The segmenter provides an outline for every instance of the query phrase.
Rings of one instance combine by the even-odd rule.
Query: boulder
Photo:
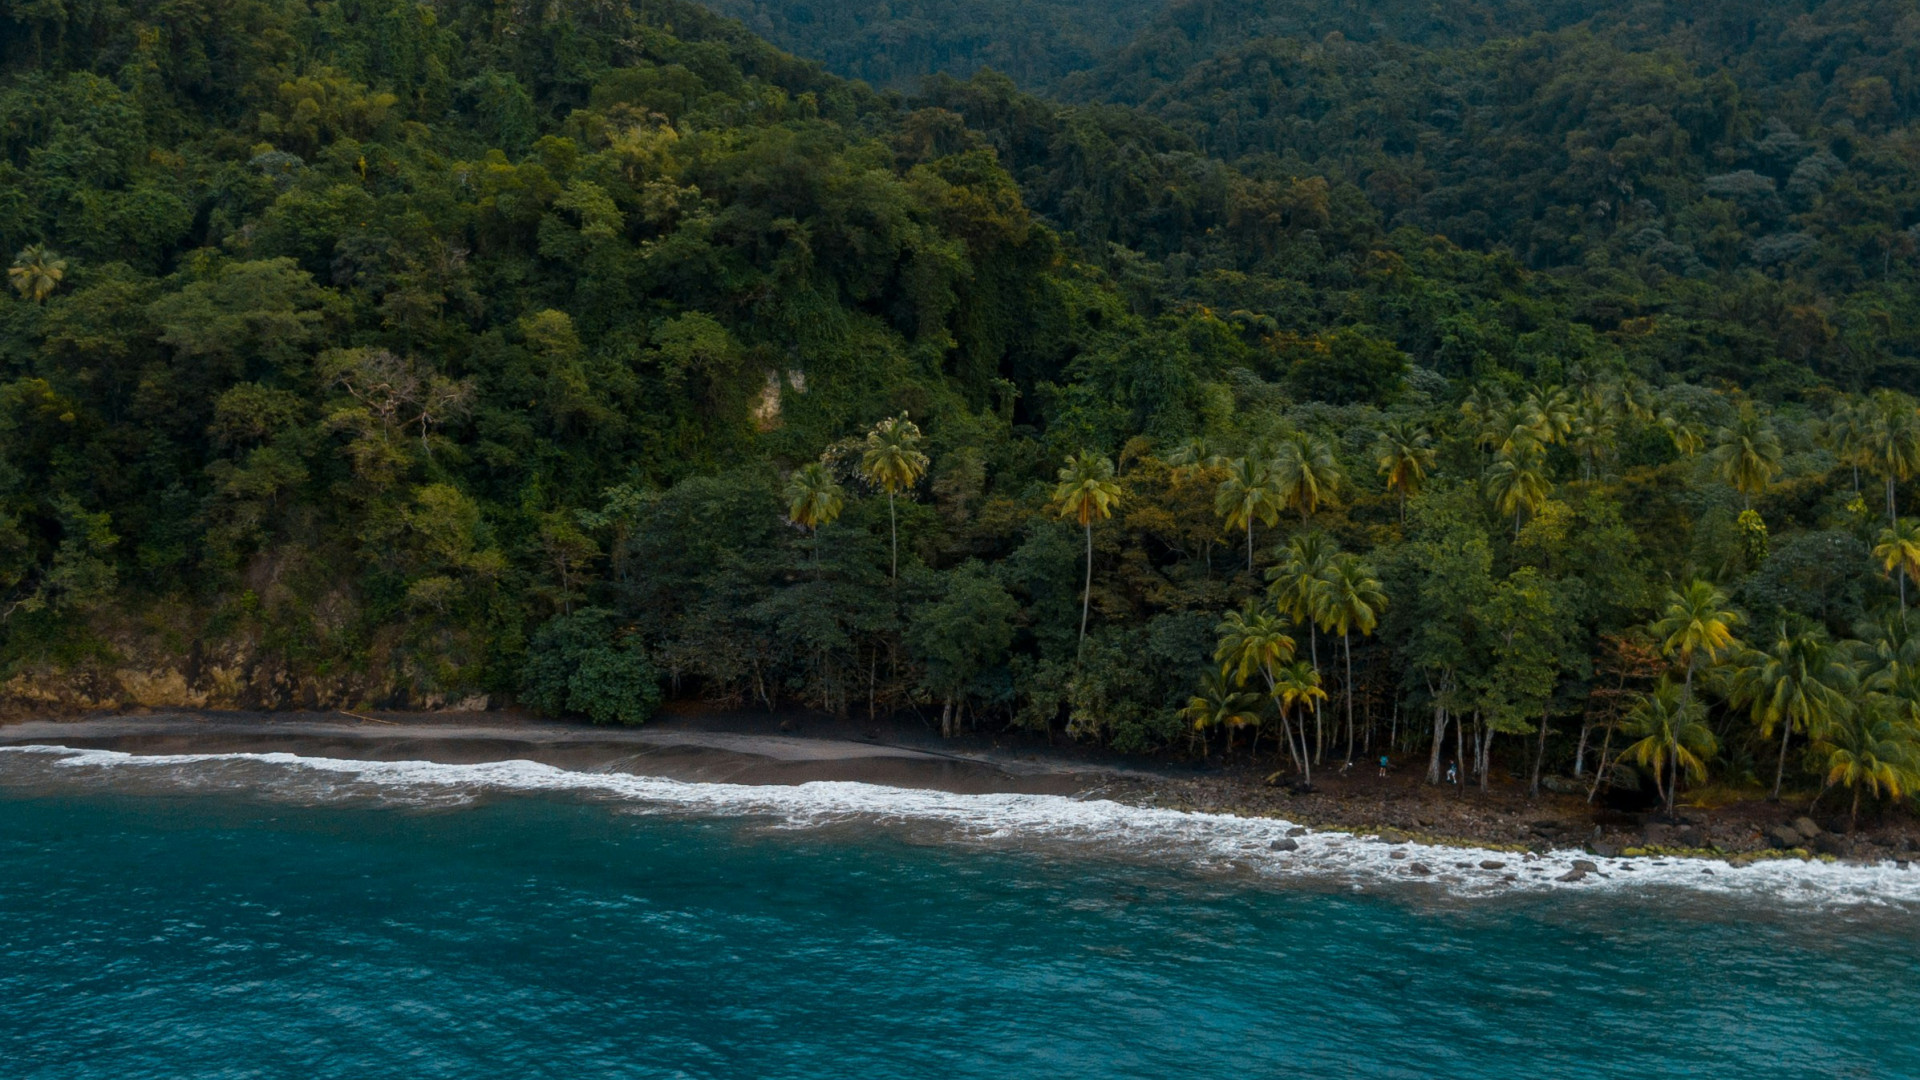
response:
[[[1297,837],[1307,835],[1309,832],[1308,828],[1296,826],[1288,829],[1286,836],[1291,837]]]
[[[1811,847],[1817,853],[1826,855],[1839,856],[1847,854],[1852,846],[1845,837],[1836,834],[1823,832],[1812,838]]]
[[[1618,858],[1622,849],[1617,843],[1601,840],[1595,840],[1587,845],[1587,849],[1594,855],[1604,858]]]
[[[1576,859],[1571,863],[1573,870],[1583,872],[1597,872],[1599,868],[1597,864],[1589,860],[1583,859]]]
[[[1767,833],[1767,837],[1774,846],[1783,850],[1797,848],[1804,844],[1804,839],[1797,830],[1789,826],[1782,825],[1774,828]]]
[[[1299,847],[1297,841],[1290,838],[1274,839],[1269,846],[1270,851],[1285,852],[1297,851]]]
[[[1505,861],[1491,860],[1484,860],[1479,863],[1480,868],[1486,870],[1498,870],[1503,869],[1506,865]]]
[[[1577,868],[1577,867],[1554,879],[1563,882],[1577,882],[1582,880],[1587,876],[1588,871]]]
[[[1824,831],[1808,817],[1802,816],[1792,822],[1791,828],[1806,840],[1810,840]]]
[[[1646,824],[1643,835],[1646,846],[1661,847],[1673,846],[1673,835],[1675,831],[1671,826],[1655,822]]]
[[[1380,831],[1378,838],[1380,842],[1390,845],[1399,845],[1407,843],[1408,839],[1405,835],[1395,830],[1388,829]]]
[[[1432,872],[1428,866],[1423,863],[1415,862],[1409,865],[1407,869],[1409,874],[1418,875],[1430,875]]]
[[[1391,852],[1390,853],[1390,858],[1397,860],[1405,859],[1407,855],[1406,851],[1396,850]]]

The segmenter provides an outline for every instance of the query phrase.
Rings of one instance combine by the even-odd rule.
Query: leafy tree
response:
[[[650,717],[661,699],[658,675],[631,637],[620,634],[613,611],[597,608],[583,608],[573,614],[556,616],[534,634],[521,677],[521,697],[529,705],[545,713],[583,713],[597,723],[641,724]]]
[[[1014,599],[983,565],[970,561],[942,576],[940,598],[916,607],[908,623],[906,641],[916,660],[925,668],[924,685],[942,702],[941,736],[954,736],[957,725],[956,705],[964,707],[970,688],[988,670],[1003,664],[1014,634],[1013,621],[1019,607]]]

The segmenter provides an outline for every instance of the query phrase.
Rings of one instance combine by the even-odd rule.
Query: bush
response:
[[[631,640],[620,641],[613,613],[603,609],[589,608],[551,619],[534,635],[522,679],[521,700],[541,712],[551,714],[584,714],[597,723],[642,724],[651,716],[661,701],[658,673]]]

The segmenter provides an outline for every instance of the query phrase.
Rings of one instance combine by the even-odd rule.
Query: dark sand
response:
[[[832,732],[801,734],[723,730],[734,725],[682,721],[631,729],[616,729],[531,719],[508,713],[387,714],[182,712],[14,722],[0,726],[0,745],[54,745],[148,755],[287,752],[305,756],[384,761],[421,760],[452,764],[528,760],[576,771],[629,773],[693,781],[750,784],[797,784],[814,781],[849,781],[966,793],[1072,794],[1096,786],[1116,774],[1098,767],[920,748]]]

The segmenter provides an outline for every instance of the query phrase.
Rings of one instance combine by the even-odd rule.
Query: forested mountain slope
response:
[[[662,695],[852,711],[919,710],[942,725],[1008,726],[1181,755],[1250,739],[1298,769],[1373,746],[1438,760],[1472,738],[1469,768],[1592,772],[1669,797],[1687,782],[1850,784],[1873,797],[1920,770],[1907,587],[1920,570],[1920,523],[1903,516],[1920,463],[1914,248],[1914,83],[1897,44],[1790,19],[1815,42],[1759,77],[1684,49],[1670,23],[1559,25],[1495,40],[1504,7],[1421,26],[1432,47],[1356,37],[1224,42],[1190,72],[1101,68],[1072,105],[1029,95],[1001,75],[933,79],[909,98],[845,82],[690,4],[94,0],[0,14],[0,241],[14,257],[0,319],[0,659],[12,704],[421,705],[479,694],[606,721],[643,721]],[[1764,705],[1787,669],[1819,683],[1793,717]],[[1865,754],[1896,773],[1830,771]]]

